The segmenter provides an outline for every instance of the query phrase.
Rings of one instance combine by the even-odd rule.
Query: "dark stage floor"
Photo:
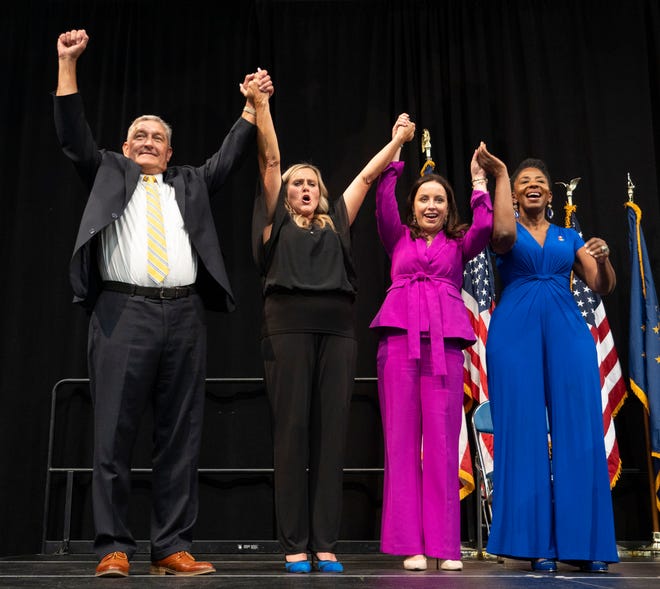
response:
[[[493,558],[464,557],[464,570],[460,572],[435,571],[435,561],[429,561],[429,570],[422,572],[409,572],[402,569],[400,558],[380,554],[356,555],[339,555],[345,566],[344,574],[323,574],[316,572],[304,576],[285,573],[282,559],[276,555],[242,555],[196,554],[198,560],[210,560],[217,567],[217,574],[194,577],[150,576],[148,555],[139,554],[133,559],[129,578],[94,578],[96,560],[93,555],[41,555],[0,558],[0,588],[23,588],[64,589],[90,587],[127,587],[144,588],[167,587],[185,588],[278,589],[466,589],[470,588],[513,589],[536,587],[547,589],[648,589],[660,586],[660,557],[655,552],[642,556],[623,556],[621,562],[611,566],[609,574],[586,574],[561,563],[557,574],[532,574],[528,563],[509,560],[499,562]]]

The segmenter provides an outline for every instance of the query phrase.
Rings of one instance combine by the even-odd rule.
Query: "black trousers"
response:
[[[269,336],[262,341],[262,351],[265,367],[265,380],[272,412],[273,424],[275,502],[278,539],[286,555],[306,552],[335,552],[341,524],[343,471],[350,404],[354,383],[357,345],[355,339],[331,335],[307,333],[292,333]]]
[[[200,449],[206,374],[206,322],[203,304],[197,294],[174,300],[160,300],[105,291],[100,295],[90,319],[88,342],[88,359],[94,414],[94,460],[92,494],[96,533],[94,548],[99,558],[113,551],[124,551],[130,557],[135,553],[136,543],[128,525],[131,459],[138,429],[144,412],[151,406],[154,421],[152,469],[151,558],[156,561],[180,550],[189,550],[192,544],[192,530],[198,514],[198,458]]]

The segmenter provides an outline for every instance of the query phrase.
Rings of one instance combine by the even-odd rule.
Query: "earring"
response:
[[[554,212],[551,203],[548,203],[545,213],[547,219],[551,221],[554,216]]]
[[[515,219],[519,219],[520,215],[519,216],[518,203],[516,200],[513,204],[514,214]]]

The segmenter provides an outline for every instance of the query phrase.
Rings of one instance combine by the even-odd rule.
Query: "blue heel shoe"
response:
[[[603,561],[585,561],[579,565],[582,572],[597,573],[608,573],[608,564]]]
[[[289,562],[285,562],[285,568],[288,573],[311,573],[311,565],[309,560],[301,560],[303,561]]]
[[[557,572],[557,565],[554,559],[541,558],[543,559],[531,560],[531,567],[532,571],[537,572]]]
[[[317,560],[317,568],[319,572],[326,573],[339,573],[344,572],[344,568],[342,564],[338,561],[326,560]]]
[[[587,560],[569,560],[567,561],[562,561],[565,563],[578,568],[581,572],[594,573],[608,573],[608,565],[606,562],[597,560],[593,561]]]

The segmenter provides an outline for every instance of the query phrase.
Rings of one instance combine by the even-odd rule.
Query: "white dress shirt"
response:
[[[122,216],[102,231],[98,259],[101,276],[104,281],[114,281],[143,286],[157,286],[147,273],[147,237],[146,192],[141,174],[136,188]],[[179,209],[175,199],[174,189],[170,185],[163,183],[162,174],[156,176],[166,237],[169,272],[161,285],[168,287],[189,285],[195,282],[197,270],[197,256],[193,249]]]

